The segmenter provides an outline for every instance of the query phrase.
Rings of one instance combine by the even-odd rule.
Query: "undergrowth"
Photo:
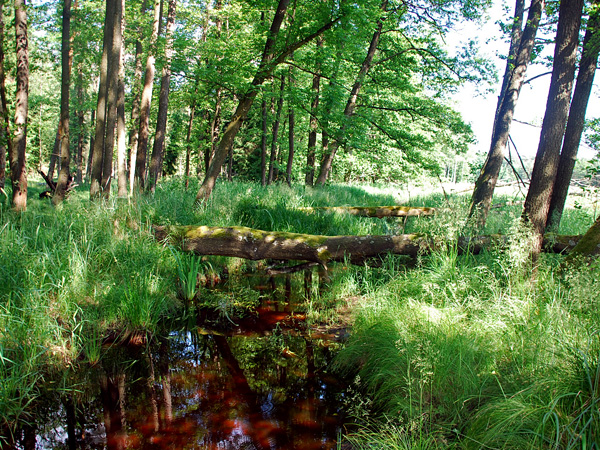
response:
[[[167,331],[169,322],[181,316],[191,301],[215,309],[227,320],[257,304],[259,295],[246,286],[211,292],[211,281],[256,269],[261,263],[221,257],[202,258],[182,254],[153,240],[151,224],[243,225],[260,229],[329,235],[423,233],[446,246],[413,262],[404,257],[389,256],[358,266],[347,262],[333,265],[324,287],[315,275],[307,284],[306,308],[310,321],[336,320],[336,309],[344,304],[353,306],[354,324],[349,342],[336,358],[335,369],[350,380],[347,407],[357,425],[346,437],[352,448],[413,449],[464,448],[598,448],[599,415],[600,289],[597,264],[558,271],[561,256],[543,255],[536,280],[532,282],[528,252],[529,231],[518,226],[519,206],[508,206],[492,211],[485,233],[508,233],[511,237],[506,245],[490,248],[477,256],[462,254],[452,241],[463,232],[469,197],[411,196],[411,205],[437,207],[434,218],[374,219],[321,211],[308,213],[297,208],[319,206],[371,206],[399,204],[398,189],[335,185],[323,190],[283,185],[264,187],[249,183],[219,183],[208,203],[194,206],[195,185],[186,191],[181,180],[160,183],[154,196],[139,196],[129,201],[89,202],[87,190],[75,191],[61,209],[54,209],[47,200],[31,199],[27,213],[15,214],[3,203],[0,208],[0,434],[6,435],[31,419],[44,389],[74,392],[79,388],[68,377],[82,365],[97,365],[104,356],[103,338],[137,332],[151,337]],[[581,234],[594,218],[584,209],[565,211],[561,233]]]

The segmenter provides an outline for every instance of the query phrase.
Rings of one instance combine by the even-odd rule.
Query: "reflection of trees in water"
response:
[[[104,348],[101,364],[72,374],[81,384],[68,395],[62,394],[63,406],[52,406],[39,419],[47,425],[45,430],[27,430],[28,436],[41,435],[44,448],[105,448],[118,450],[126,448],[156,448],[283,449],[327,448],[328,441],[334,449],[338,423],[330,417],[335,413],[335,393],[331,393],[320,371],[327,364],[328,352],[303,336],[286,333],[276,329],[255,337],[215,335],[204,335],[189,332],[173,333],[166,339],[151,339],[139,347],[115,346]],[[34,449],[35,441],[28,448],[22,431],[19,447]]]

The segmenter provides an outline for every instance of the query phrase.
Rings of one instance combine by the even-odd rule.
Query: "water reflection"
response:
[[[303,313],[290,302],[290,284],[287,276],[283,285],[283,301],[275,301],[272,296],[264,299],[256,314],[216,331],[201,318],[186,330],[172,332],[162,339],[136,340],[137,344],[119,345],[117,341],[105,346],[101,363],[82,374],[77,389],[58,398],[58,406],[51,406],[38,417],[44,424],[33,430],[26,428],[13,448],[94,449],[245,449],[294,449],[303,450],[336,448],[341,425],[340,385],[325,371],[333,351],[320,340],[313,340],[302,328]],[[304,283],[302,274],[298,281]]]

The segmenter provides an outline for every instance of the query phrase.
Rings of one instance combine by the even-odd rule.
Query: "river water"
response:
[[[217,449],[222,450],[337,449],[344,420],[342,404],[344,387],[327,369],[335,351],[334,336],[312,334],[305,328],[302,302],[289,299],[289,274],[286,286],[287,296],[263,295],[261,305],[247,319],[229,323],[227,327],[208,325],[202,313],[182,328],[148,340],[143,336],[131,336],[125,345],[110,344],[104,345],[102,359],[96,366],[74,375],[75,390],[66,394],[54,393],[39,408],[38,423],[22,432],[17,448],[60,449]]]

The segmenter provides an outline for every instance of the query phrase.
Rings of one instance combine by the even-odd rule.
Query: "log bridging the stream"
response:
[[[215,255],[235,257],[253,260],[269,259],[317,262],[324,265],[329,262],[348,260],[353,263],[361,263],[366,259],[389,253],[413,257],[433,251],[451,243],[435,240],[425,234],[324,236],[284,232],[273,232],[241,227],[175,226],[154,226],[155,237],[160,241],[167,242],[184,251],[191,252],[201,255]],[[500,235],[488,235],[472,237],[459,237],[457,243],[459,253],[470,252],[475,254],[492,245],[503,245],[508,237]],[[544,247],[549,252],[559,252],[568,251],[575,246],[580,236],[553,236],[546,237]]]
[[[390,217],[403,217],[426,216],[431,216],[435,214],[435,208],[429,207],[390,206],[376,206],[370,207],[348,206],[340,206],[336,207],[301,207],[297,209],[306,212],[313,212],[322,211],[327,212],[344,213],[364,217],[373,217],[377,218]]]

